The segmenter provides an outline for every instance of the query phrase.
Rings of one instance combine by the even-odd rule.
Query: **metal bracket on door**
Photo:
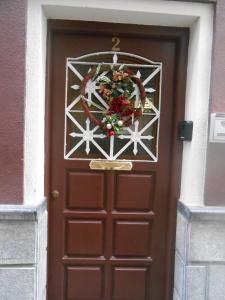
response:
[[[132,162],[126,161],[117,161],[99,160],[91,160],[90,165],[89,163],[90,169],[95,170],[116,170],[127,171],[131,171],[133,167],[133,166]]]

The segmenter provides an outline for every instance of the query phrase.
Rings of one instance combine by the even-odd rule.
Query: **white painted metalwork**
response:
[[[134,54],[123,52],[106,51],[104,52],[99,52],[91,53],[75,58],[68,58],[68,60],[77,61],[78,61],[89,58],[98,56],[107,55],[111,55],[114,57],[112,58],[118,60],[118,56],[125,57],[132,57],[142,61],[142,62],[146,62],[151,65],[151,64],[156,65],[162,66],[162,64],[161,62],[157,62],[153,61],[141,56]],[[140,63],[139,65],[136,66],[140,66]],[[132,64],[131,64],[132,66],[134,65]],[[128,65],[130,64],[125,64]]]
[[[77,58],[68,58],[66,65],[66,90],[65,113],[65,136],[64,157],[68,160],[91,160],[91,146],[94,150],[95,158],[97,153],[99,153],[97,159],[119,160],[123,159],[124,152],[129,150],[129,156],[132,157],[131,161],[141,161],[158,162],[158,156],[159,125],[160,115],[161,90],[162,76],[162,62],[155,62],[140,56],[128,53],[107,51],[109,52],[100,52],[88,54]],[[116,66],[122,69],[124,65],[135,70],[136,76],[141,79],[143,77],[142,83],[145,89],[147,95],[154,94],[157,91],[159,99],[157,107],[152,103],[151,99],[148,95],[144,106],[143,118],[148,121],[142,124],[141,120],[136,120],[133,125],[128,128],[124,128],[122,134],[117,136],[107,137],[105,133],[99,130],[99,126],[93,125],[78,106],[81,99],[79,93],[80,86],[79,84],[83,79],[87,71],[82,74],[80,68],[90,66],[90,67],[99,65],[103,66],[105,65]],[[98,92],[99,87],[97,83],[99,77],[103,75],[107,75],[108,71],[103,71],[95,80],[91,80],[87,83],[86,90],[86,97],[84,98],[93,114],[104,114],[108,108],[108,105]],[[138,87],[134,83],[134,91],[130,98],[135,98],[138,103],[140,95]],[[150,87],[149,85],[155,76],[159,76],[158,86]],[[82,157],[76,157],[77,152],[81,146],[86,147]],[[124,63],[125,58],[135,59],[142,63]],[[77,96],[72,100],[68,95],[71,89]],[[69,84],[69,72],[74,76],[73,85]],[[156,125],[155,136],[151,135],[151,127]],[[149,158],[140,160],[139,154],[140,150],[142,154]],[[111,62],[104,62],[104,56],[107,56],[107,61],[111,55]],[[74,131],[68,130],[68,122],[70,122],[70,127]],[[102,147],[101,141],[104,141],[105,148]],[[149,147],[144,143],[149,141]],[[150,145],[152,140],[153,142],[154,147]],[[95,61],[87,61],[94,58]],[[145,71],[145,78],[142,76]],[[150,73],[146,77],[146,72]],[[96,63],[96,58],[99,59]],[[122,142],[121,147],[119,142]]]

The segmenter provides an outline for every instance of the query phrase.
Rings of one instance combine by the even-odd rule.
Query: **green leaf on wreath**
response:
[[[106,76],[102,75],[104,76],[100,76],[98,79],[99,84],[100,83],[107,84],[111,83],[111,79]]]

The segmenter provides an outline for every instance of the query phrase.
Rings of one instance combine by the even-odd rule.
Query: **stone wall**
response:
[[[174,300],[225,300],[225,208],[213,207],[195,207],[189,208],[183,204],[179,203],[177,222],[177,238],[176,245],[175,268],[175,277]]]
[[[47,222],[46,201],[44,201],[37,207],[13,206],[0,206],[0,299],[5,300],[46,300],[46,282],[47,240]]]

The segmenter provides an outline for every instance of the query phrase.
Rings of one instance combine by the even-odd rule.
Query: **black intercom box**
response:
[[[179,123],[178,138],[183,141],[190,141],[192,140],[193,126],[193,121],[183,121]]]

